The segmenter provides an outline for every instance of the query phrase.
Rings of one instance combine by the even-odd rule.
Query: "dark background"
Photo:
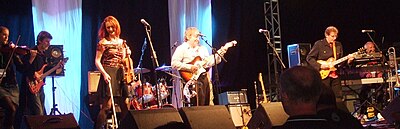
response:
[[[313,43],[317,40],[324,38],[324,31],[326,27],[333,25],[339,29],[339,36],[337,40],[342,42],[345,54],[352,53],[362,46],[370,38],[360,31],[364,29],[371,29],[377,32],[371,34],[378,45],[386,54],[387,48],[400,41],[400,17],[399,2],[395,0],[386,0],[382,1],[370,0],[279,0],[279,6],[283,48],[283,60],[287,67],[287,60],[286,45],[296,43]],[[258,29],[265,28],[264,17],[264,0],[212,0],[213,46],[218,48],[226,42],[237,39],[238,45],[230,49],[226,55],[228,62],[218,65],[221,85],[217,86],[223,91],[229,90],[248,89],[249,100],[253,108],[255,107],[253,82],[257,79],[259,71],[264,74],[264,81],[267,77],[267,46],[265,38],[262,34],[258,33]],[[144,27],[139,20],[143,18],[152,25],[152,40],[160,65],[164,64],[169,65],[171,57],[170,52],[168,9],[168,0],[83,0],[82,16],[83,14],[82,53],[82,97],[87,96],[87,70],[95,70],[94,60],[98,29],[101,22],[106,16],[113,15],[119,20],[122,30],[121,38],[126,39],[133,52],[132,57],[136,68],[141,53],[140,50],[145,37]],[[30,46],[34,45],[34,41],[31,4],[29,0],[1,0],[0,25],[4,25],[11,29],[10,40],[15,42],[18,34],[23,35],[21,41]],[[153,69],[149,49],[146,49],[142,67]],[[81,101],[86,104],[85,99]]]

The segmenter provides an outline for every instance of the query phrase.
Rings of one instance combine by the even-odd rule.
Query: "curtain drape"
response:
[[[57,108],[62,114],[67,113],[73,113],[77,121],[79,120],[80,110],[81,68],[81,43],[82,21],[82,0],[32,0],[32,7],[34,30],[35,37],[40,31],[47,31],[52,34],[53,38],[50,45],[63,45],[64,56],[69,58],[68,62],[64,65],[65,71],[65,76],[54,78],[55,94],[55,104],[58,104]],[[44,86],[45,92],[45,107],[48,115],[53,107],[52,86],[53,85],[51,77],[46,77],[46,85]]]

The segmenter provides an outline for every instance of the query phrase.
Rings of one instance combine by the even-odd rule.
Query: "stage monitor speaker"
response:
[[[234,124],[236,127],[240,127],[246,125],[249,120],[250,120],[251,116],[251,109],[249,104],[239,104],[235,105],[227,105],[228,109]]]
[[[130,112],[120,123],[120,129],[159,129],[180,128],[185,128],[182,119],[179,114],[177,110],[173,108],[170,108],[166,109],[145,110],[131,111]]]
[[[384,117],[387,122],[391,124],[395,122],[400,122],[400,98],[398,95],[394,100],[389,103],[388,106],[386,106],[382,112],[382,116]]]
[[[311,49],[311,44],[309,43],[300,43],[296,44],[292,44],[287,46],[288,56],[289,67],[298,66],[308,66],[308,61],[307,63],[306,58],[308,54]]]
[[[88,90],[89,94],[96,92],[97,92],[98,85],[101,74],[99,71],[88,71]]]
[[[68,113],[70,114],[62,115],[57,115],[45,116],[41,115],[31,116],[25,116],[25,122],[28,128],[29,129],[80,129],[72,113]]]
[[[253,114],[252,118],[250,120],[247,125],[249,129],[270,129],[275,126],[280,126],[284,124],[288,118],[289,117],[285,112],[281,103],[282,102],[273,102],[269,103],[264,103],[260,104],[256,110]]]
[[[214,106],[204,106],[184,107],[179,110],[179,111],[186,126],[190,129],[235,129],[235,126],[227,109],[224,105],[216,105]]]

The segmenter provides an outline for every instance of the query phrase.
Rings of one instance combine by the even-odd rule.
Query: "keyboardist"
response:
[[[360,96],[360,103],[361,103],[367,100],[367,101],[371,102],[375,105],[381,105],[383,102],[383,89],[385,88],[379,88],[379,87],[384,84],[379,83],[376,83],[372,84],[365,84],[361,87]],[[366,71],[363,71],[359,73],[361,78],[382,78],[384,70],[380,69],[372,70],[374,69]],[[364,47],[367,55],[371,55],[375,53],[380,53],[375,51],[375,47],[374,43],[369,41],[370,42],[365,43]],[[380,64],[380,60],[370,60],[370,61],[363,64],[364,65],[373,67]],[[361,114],[366,114],[367,112],[366,108],[373,105],[367,104],[365,105],[361,105],[360,115]]]
[[[377,70],[363,71],[362,71],[359,73],[361,78],[382,78],[383,72],[383,70],[379,69],[375,69]],[[376,57],[372,55],[377,55],[374,53],[379,53],[381,52],[376,52],[375,46],[373,42],[369,41],[366,44],[365,42],[364,48],[367,56],[363,58],[376,58]],[[376,60],[368,60],[370,61],[363,64],[360,64],[360,67],[368,67],[372,66],[373,67],[379,65],[380,61],[380,59]]]

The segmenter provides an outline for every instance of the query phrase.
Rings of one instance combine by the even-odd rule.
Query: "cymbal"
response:
[[[161,71],[172,71],[172,69],[173,71],[172,66],[162,66],[157,68],[154,70]]]
[[[146,73],[150,72],[150,70],[146,68],[134,68],[134,72],[137,73]]]

